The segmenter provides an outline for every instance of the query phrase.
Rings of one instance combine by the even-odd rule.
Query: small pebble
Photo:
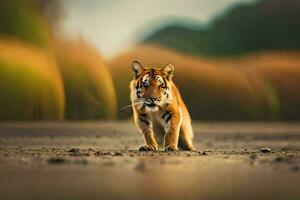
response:
[[[74,153],[80,153],[80,150],[77,148],[73,148],[71,149],[67,152]]]
[[[271,151],[271,149],[269,148],[263,147],[265,148],[261,148],[260,151],[263,153],[270,153]]]
[[[104,152],[100,151],[98,151],[94,154],[97,156],[100,156],[105,155]]]
[[[120,152],[116,152],[115,154],[114,152],[114,156],[124,156],[124,154]]]

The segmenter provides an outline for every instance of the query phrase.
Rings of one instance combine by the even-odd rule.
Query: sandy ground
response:
[[[0,200],[29,199],[57,200],[64,199],[78,200],[83,199],[170,199],[275,199],[300,200],[300,123],[289,124],[279,123],[194,123],[196,152],[144,152],[135,151],[143,143],[142,138],[131,122],[74,122],[54,123],[0,123]],[[265,147],[270,149],[261,149]]]

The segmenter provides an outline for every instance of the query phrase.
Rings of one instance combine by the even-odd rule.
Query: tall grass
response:
[[[92,47],[84,41],[73,41],[57,40],[55,50],[60,69],[64,82],[66,98],[66,119],[96,119],[100,118],[109,119],[114,118],[116,114],[116,95],[112,79],[110,73],[101,57],[96,49]]]
[[[64,111],[64,102],[63,83],[54,58],[50,53],[31,45],[17,40],[7,39],[1,39],[0,42],[0,120],[37,120],[35,119],[52,120],[63,119]]]
[[[300,115],[299,108],[299,91],[300,87],[299,80],[300,67],[295,65],[298,58],[290,59],[291,54],[287,53],[277,53],[256,54],[245,57],[228,59],[218,59],[198,58],[192,57],[167,49],[157,46],[140,46],[133,50],[117,57],[109,62],[118,95],[119,109],[119,117],[124,118],[129,116],[130,112],[121,112],[120,109],[125,105],[130,104],[128,83],[132,79],[130,64],[133,60],[139,60],[146,66],[161,67],[168,63],[174,64],[175,68],[175,75],[174,79],[181,91],[183,98],[187,104],[193,118],[197,119],[214,120],[258,120],[262,119],[266,120],[277,119],[295,119],[296,115]]]
[[[279,119],[288,120],[300,120],[300,62],[281,63],[281,62],[275,63],[270,62],[268,63],[260,63],[254,67],[261,75],[264,79],[267,86],[266,91],[272,94],[269,99],[270,105],[271,110],[275,108]]]
[[[238,58],[239,59],[222,59],[212,61],[218,64],[222,63],[225,66],[234,66],[242,70],[250,81],[252,85],[256,86],[256,91],[261,93],[260,97],[264,97],[265,108],[270,118],[286,120],[295,120],[300,119],[300,52],[276,51],[271,52],[261,52]],[[261,82],[258,87],[257,82]]]

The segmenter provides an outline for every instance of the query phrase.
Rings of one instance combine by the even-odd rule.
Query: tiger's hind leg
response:
[[[189,151],[194,151],[195,149],[193,145],[192,138],[193,140],[193,130],[191,124],[192,123],[188,120],[183,122],[180,128],[180,132],[178,144],[179,149]]]

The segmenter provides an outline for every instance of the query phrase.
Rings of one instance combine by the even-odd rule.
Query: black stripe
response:
[[[140,85],[141,83],[140,82],[142,81],[138,81],[136,85],[136,96],[139,98],[141,98],[141,91],[142,90],[138,91],[140,89]]]
[[[163,120],[168,113],[169,115],[169,112],[165,112],[162,116]]]
[[[140,82],[142,81],[138,81],[136,86],[136,90],[140,88]]]
[[[166,78],[162,77],[164,82],[164,87],[167,88],[167,84],[165,79]]]
[[[150,124],[147,120],[140,118],[138,118],[138,120],[147,124],[147,125],[151,125]]]
[[[166,124],[169,120],[170,122],[170,120],[172,117],[172,115],[170,113],[165,120]]]
[[[165,120],[166,124],[172,117],[172,116],[170,112],[167,112],[162,115],[162,119]]]

